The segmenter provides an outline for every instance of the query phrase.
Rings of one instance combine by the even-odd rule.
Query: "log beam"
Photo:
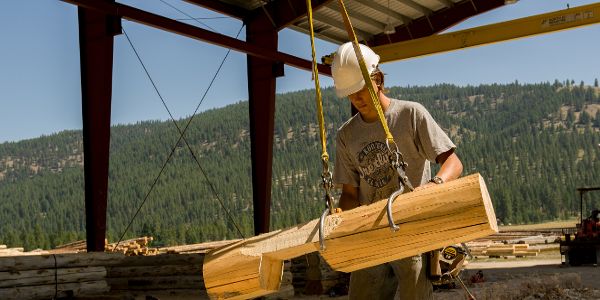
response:
[[[320,253],[331,267],[337,270],[348,272],[419,254],[449,245],[487,236],[498,232],[494,210],[485,183],[479,174],[477,174],[415,192],[401,195],[395,199],[392,210],[395,223],[400,225],[399,232],[391,232],[388,226],[385,200],[327,217],[324,231],[327,249]],[[274,231],[216,249],[206,254],[203,267],[203,271],[206,288],[211,298],[244,299],[261,296],[277,291],[282,276],[283,260],[289,259],[318,250],[318,219],[289,229]]]

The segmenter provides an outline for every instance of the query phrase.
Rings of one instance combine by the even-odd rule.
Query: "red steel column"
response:
[[[251,143],[252,174],[254,216],[254,230],[256,234],[269,232],[270,222],[272,163],[274,125],[276,78],[274,74],[278,64],[273,62],[247,55],[247,65],[249,100],[250,129]],[[278,34],[276,29],[266,18],[258,18],[247,22],[246,33],[246,42],[277,51]]]
[[[85,191],[86,229],[87,251],[104,251],[106,230],[106,217],[108,182],[111,104],[113,51],[113,36],[120,31],[120,19],[92,10],[78,7],[80,51],[81,79],[83,129]],[[114,0],[102,0],[108,2],[114,2]]]

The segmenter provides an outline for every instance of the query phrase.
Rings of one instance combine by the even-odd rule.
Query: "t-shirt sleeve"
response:
[[[415,110],[415,124],[416,134],[415,139],[421,153],[423,153],[429,161],[436,162],[436,158],[441,154],[456,148],[456,146],[442,129],[436,122],[424,106],[417,104]]]
[[[360,183],[360,177],[354,165],[351,160],[351,153],[349,152],[341,132],[338,132],[336,140],[336,153],[334,171],[333,178],[334,184],[346,184],[358,187]]]

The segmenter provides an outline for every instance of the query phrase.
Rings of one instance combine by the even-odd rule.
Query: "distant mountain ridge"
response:
[[[568,81],[555,83],[490,85],[460,87],[447,84],[424,87],[389,88],[390,97],[421,102],[458,145],[457,151],[465,166],[465,174],[480,172],[486,180],[498,216],[502,222],[524,223],[572,216],[578,209],[574,189],[579,186],[600,185],[600,147],[600,89]],[[66,131],[57,134],[23,141],[0,144],[0,244],[23,245],[28,248],[48,248],[65,242],[84,238],[85,223],[83,193],[83,151],[80,131]],[[318,217],[323,207],[320,180],[320,150],[313,89],[277,95],[276,107],[272,202],[272,228],[285,227]],[[184,143],[179,142],[174,155],[130,230],[126,236],[153,235],[157,243],[174,244],[237,237],[237,232],[227,217]],[[240,102],[223,108],[206,111],[195,117],[186,137],[222,201],[246,236],[252,235],[252,203],[248,103]],[[119,237],[144,198],[178,137],[177,131],[170,121],[148,121],[113,127],[111,133],[111,160],[109,180],[108,236],[111,241]],[[334,162],[335,130],[349,117],[349,101],[335,98],[332,89],[325,89],[323,93],[329,152]],[[599,206],[600,202],[593,199],[587,204]],[[189,119],[177,120],[181,128]]]

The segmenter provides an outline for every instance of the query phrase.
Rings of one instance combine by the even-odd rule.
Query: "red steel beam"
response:
[[[98,11],[80,7],[78,10],[80,53],[83,128],[84,160],[85,202],[87,251],[104,251],[105,247],[107,199],[108,195],[108,182],[111,104],[112,84],[113,50],[114,36],[120,29],[120,19],[110,16]]]
[[[422,17],[414,20],[408,24],[404,24],[395,28],[396,33],[388,35],[382,33],[374,36],[366,43],[372,47],[382,45],[420,38],[432,35],[442,31],[468,18],[491,10],[499,7],[505,5],[505,0],[464,0],[449,8],[442,9],[434,12],[426,17]]]
[[[272,178],[273,138],[274,132],[275,99],[276,77],[274,73],[276,66],[272,61],[256,57],[248,56],[247,61],[249,104],[252,174],[254,219],[254,230],[256,235],[270,231],[271,184]],[[246,38],[249,43],[258,44],[273,51],[277,50],[278,32],[266,18],[260,18],[248,23],[246,29]]]
[[[73,4],[83,7],[96,10],[105,14],[120,17],[149,26],[174,33],[234,50],[253,56],[272,61],[279,61],[294,67],[312,72],[312,62],[298,57],[269,49],[249,43],[224,35],[220,34],[154,14],[129,6],[117,3],[107,3],[102,1],[90,0],[63,0],[61,1]],[[331,71],[329,66],[319,64],[318,67],[320,73],[331,76]]]

